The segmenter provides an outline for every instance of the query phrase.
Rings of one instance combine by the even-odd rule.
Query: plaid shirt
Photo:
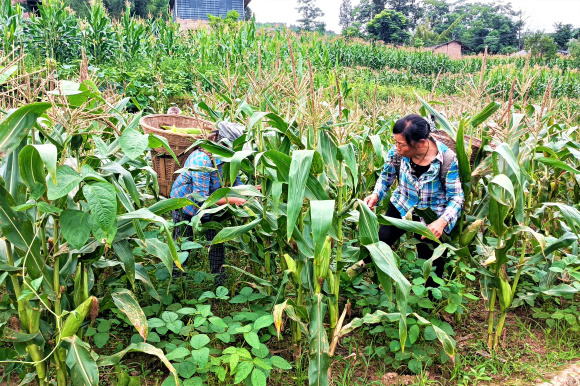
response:
[[[205,172],[197,171],[187,171],[179,175],[173,184],[170,196],[173,198],[182,198],[192,193],[197,193],[207,199],[210,195],[222,187],[220,180],[220,176],[222,179],[222,169],[223,163],[216,157],[215,162],[218,170],[218,171]],[[205,167],[214,168],[214,164],[208,155],[197,149],[187,158],[184,167]],[[198,207],[191,205],[183,208],[183,212],[190,216],[195,216],[198,210]],[[242,185],[239,175],[234,183],[234,186]],[[218,172],[221,174],[218,177]],[[201,206],[201,203],[196,203]]]
[[[391,201],[403,217],[414,207],[421,209],[431,208],[439,217],[444,219],[448,224],[445,229],[446,234],[451,232],[460,214],[465,199],[460,180],[457,160],[455,156],[445,180],[445,186],[442,186],[439,175],[443,162],[443,153],[449,150],[446,145],[434,139],[438,149],[438,153],[431,163],[430,168],[418,179],[413,174],[408,158],[402,156],[400,168],[399,184],[391,196]],[[396,150],[394,146],[389,152],[384,168],[375,186],[373,193],[377,193],[380,203],[385,197],[387,192],[397,177],[393,159],[396,154]]]

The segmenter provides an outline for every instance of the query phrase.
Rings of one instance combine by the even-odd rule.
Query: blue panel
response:
[[[231,10],[236,10],[241,16],[243,19],[244,11],[244,6],[243,4],[244,0],[176,0],[177,16],[182,19],[196,19],[207,20],[207,13],[216,16],[225,16]]]

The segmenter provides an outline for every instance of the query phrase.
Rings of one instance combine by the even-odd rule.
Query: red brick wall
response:
[[[457,59],[461,58],[461,46],[459,43],[455,42],[450,42],[452,43],[446,44],[433,50],[433,52],[438,53],[443,53],[449,55],[452,59]]]

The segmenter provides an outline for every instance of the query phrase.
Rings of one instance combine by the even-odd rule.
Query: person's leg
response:
[[[391,225],[380,225],[379,230],[379,240],[387,244],[392,247],[400,238],[406,231],[400,229],[395,226]],[[400,219],[401,215],[397,208],[390,202],[387,211],[386,216]],[[368,255],[364,260],[365,264],[368,264],[372,262],[372,258]]]
[[[173,230],[173,239],[176,240],[180,237],[193,237],[193,228],[189,225],[185,225],[184,231],[181,230],[181,226],[175,226]],[[186,214],[181,212],[183,211],[177,210],[173,210],[172,213],[173,223],[176,224],[182,221],[190,222],[193,217]]]
[[[220,244],[212,245],[209,249],[209,258],[210,270],[212,274],[217,275],[215,281],[215,285],[218,286],[222,285],[225,282],[226,276],[225,270],[223,266],[225,262],[225,247],[221,242]],[[217,235],[218,231],[214,229],[208,229],[206,233],[206,239],[211,242],[214,238]]]

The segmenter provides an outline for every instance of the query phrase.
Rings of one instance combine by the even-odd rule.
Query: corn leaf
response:
[[[122,288],[114,291],[111,295],[113,301],[118,308],[120,310],[125,314],[137,330],[140,336],[145,340],[147,340],[148,330],[148,323],[145,315],[132,292]]]
[[[411,221],[404,219],[399,219],[382,215],[378,218],[378,222],[382,224],[396,226],[397,228],[423,236],[440,244],[440,241],[432,232],[429,228],[420,222],[415,221]]]
[[[322,294],[314,294],[312,297],[312,303],[310,313],[309,337],[310,355],[310,360],[308,373],[310,386],[324,386],[328,385],[328,371],[330,364],[328,339],[323,322],[327,306]]]
[[[91,354],[90,347],[87,343],[83,342],[75,335],[63,339],[71,344],[67,354],[66,361],[67,366],[71,369],[71,382],[75,385],[97,386],[99,382],[99,376],[97,364]]]
[[[0,159],[11,153],[14,149],[18,147],[22,140],[26,137],[38,118],[47,110],[51,107],[51,103],[43,102],[26,105],[13,112],[0,123]]]
[[[334,210],[335,200],[326,200],[322,201],[314,200],[310,202],[311,210],[310,210],[312,234],[315,248],[315,256],[319,254],[321,250],[328,232],[330,229],[334,215]]]
[[[297,150],[293,152],[292,159],[288,176],[288,199],[287,222],[287,239],[290,240],[294,227],[302,209],[306,184],[309,174],[314,152],[313,150]]]

